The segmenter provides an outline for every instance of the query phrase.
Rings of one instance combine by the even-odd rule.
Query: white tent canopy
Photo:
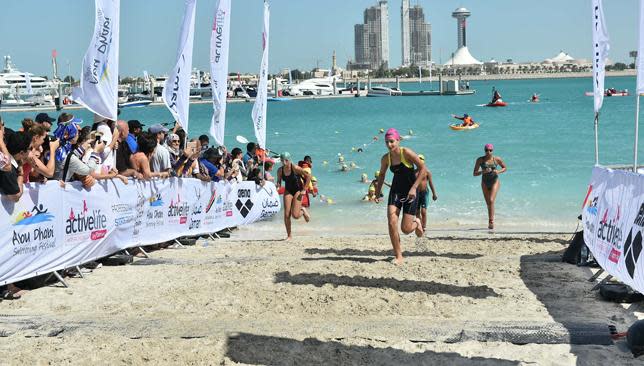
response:
[[[571,63],[575,61],[573,57],[566,53],[562,51],[559,51],[561,52],[554,57],[545,60],[544,63]]]
[[[474,58],[470,53],[467,47],[465,46],[460,48],[454,53],[452,58],[451,58],[444,64],[445,66],[458,65],[479,65],[483,64],[483,63]]]

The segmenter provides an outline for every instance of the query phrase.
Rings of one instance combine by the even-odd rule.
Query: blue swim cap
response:
[[[470,116],[466,113],[465,115],[464,113],[464,117],[468,117]]]

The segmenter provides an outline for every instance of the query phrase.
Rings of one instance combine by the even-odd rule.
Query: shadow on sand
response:
[[[427,282],[411,280],[400,280],[392,278],[370,278],[362,276],[339,276],[332,274],[308,273],[304,273],[292,275],[290,272],[280,272],[275,274],[275,283],[289,283],[295,285],[312,285],[317,287],[321,287],[328,284],[334,286],[364,287],[369,288],[391,289],[401,292],[423,292],[429,294],[444,294],[457,297],[468,297],[477,299],[500,296],[494,290],[487,286],[471,286],[463,287],[433,282]]]
[[[281,365],[391,365],[395,364],[404,365],[499,365],[503,366],[518,365],[519,362],[493,358],[474,357],[470,358],[462,356],[457,353],[428,351],[412,353],[393,348],[377,348],[370,346],[347,345],[336,341],[322,341],[312,338],[308,338],[301,341],[295,339],[240,333],[228,337],[226,355],[231,361],[246,364]]]
[[[373,256],[379,256],[390,257],[393,251],[389,250],[367,250],[345,249],[308,248],[303,251],[308,254],[347,256],[362,256],[366,257]],[[479,254],[451,253],[443,253],[439,254],[431,251],[422,252],[418,251],[403,251],[403,257],[440,257],[454,259],[475,259],[484,256]]]
[[[521,278],[526,286],[546,308],[554,321],[563,325],[571,333],[575,333],[575,329],[570,328],[569,324],[577,320],[606,324],[606,336],[609,336],[608,325],[621,317],[628,325],[637,320],[633,313],[626,311],[618,305],[601,300],[596,292],[590,292],[595,283],[586,281],[593,275],[588,267],[579,267],[563,263],[559,260],[555,263],[543,260],[544,257],[552,257],[555,252],[537,254],[522,256],[520,260]],[[577,365],[587,365],[596,364],[597,360],[587,353],[588,348],[578,345],[570,344],[570,352],[577,357]],[[624,361],[629,362],[633,359],[629,352],[624,350],[624,358],[620,360],[611,360],[610,364],[619,364]],[[554,286],[547,281],[554,283],[565,283],[570,284],[562,290],[562,286]],[[618,329],[619,332],[627,329]]]

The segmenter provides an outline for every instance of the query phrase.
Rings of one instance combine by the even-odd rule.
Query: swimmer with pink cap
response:
[[[386,131],[385,135],[385,139],[387,140],[391,139],[400,141],[401,139],[401,137],[398,131],[394,128],[390,128]]]
[[[405,235],[414,232],[419,237],[423,237],[424,233],[421,221],[415,216],[418,208],[417,190],[426,172],[426,168],[424,163],[412,149],[400,147],[401,136],[395,128],[389,128],[385,134],[385,144],[389,151],[381,157],[380,173],[377,178],[375,195],[376,202],[380,202],[381,191],[388,168],[394,174],[388,198],[387,210],[389,233],[395,256],[393,264],[401,264],[403,260],[398,227],[398,219],[402,210],[403,216],[400,229]]]
[[[493,144],[489,143],[484,145],[484,149],[485,155],[478,158],[475,163],[473,175],[482,177],[481,187],[488,211],[488,229],[494,229],[495,205],[495,201],[500,185],[499,174],[505,173],[507,171],[507,167],[501,158],[493,155],[494,148]]]

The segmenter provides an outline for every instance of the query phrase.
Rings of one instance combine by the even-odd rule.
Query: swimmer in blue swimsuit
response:
[[[484,148],[485,152],[485,155],[478,158],[475,163],[473,175],[476,176],[482,176],[482,182],[481,184],[488,211],[488,217],[489,221],[488,226],[490,230],[494,229],[494,223],[495,209],[494,207],[496,196],[500,187],[500,182],[497,176],[507,171],[507,167],[501,158],[493,155],[494,148],[492,144],[486,144]]]
[[[422,237],[424,233],[421,222],[416,216],[418,204],[417,190],[426,171],[424,164],[412,150],[400,147],[400,135],[395,129],[390,128],[385,135],[385,142],[389,152],[381,157],[381,166],[375,192],[376,202],[381,201],[380,196],[387,169],[389,168],[394,175],[389,193],[387,210],[389,233],[395,255],[394,264],[401,264],[403,260],[398,229],[398,219],[402,210],[403,216],[400,228],[404,234],[415,232],[418,237]],[[415,165],[420,173],[416,175]]]

